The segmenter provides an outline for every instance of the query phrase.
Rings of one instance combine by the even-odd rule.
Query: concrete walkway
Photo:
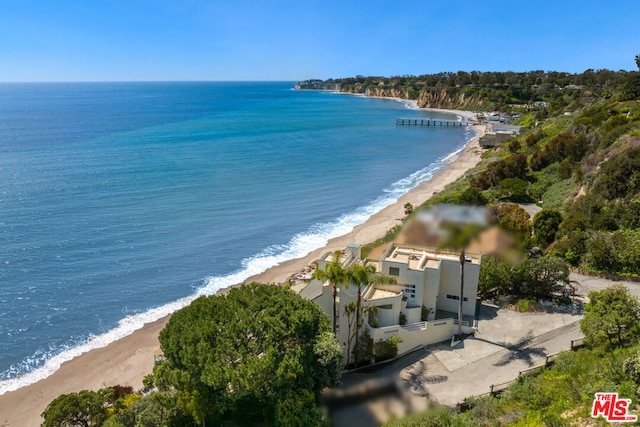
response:
[[[476,348],[488,351],[500,349],[479,360],[465,360],[462,354],[466,349],[461,350],[455,349],[446,352],[455,353],[465,363],[452,365],[447,363],[442,363],[441,354],[444,350],[438,350],[417,363],[406,368],[400,375],[413,386],[414,393],[425,398],[432,397],[442,404],[453,406],[463,401],[466,397],[481,395],[489,392],[491,386],[511,381],[522,371],[545,363],[546,356],[569,349],[571,340],[583,337],[576,318],[573,322],[537,336],[525,335],[515,344],[506,349],[493,343],[475,339],[468,346],[470,350]],[[439,381],[432,381],[433,377]]]

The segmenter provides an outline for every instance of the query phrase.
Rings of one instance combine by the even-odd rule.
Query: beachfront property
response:
[[[481,261],[483,257],[505,252],[512,244],[512,239],[495,227],[489,227],[489,213],[485,207],[440,204],[420,211],[408,222],[394,241],[377,247],[363,257],[360,245],[351,244],[343,251],[339,261],[345,270],[357,263],[374,266],[377,272],[393,277],[397,283],[392,285],[370,285],[362,288],[363,307],[368,308],[363,324],[375,341],[388,339],[395,335],[403,340],[398,346],[399,355],[418,347],[448,340],[458,332],[457,322],[460,297],[460,252],[441,249],[447,240],[451,225],[463,227],[474,223],[481,230],[465,249],[465,259],[463,299],[463,332],[472,333],[476,314],[476,300]],[[354,332],[345,313],[344,306],[356,300],[357,286],[342,286],[338,292],[338,312],[337,339],[344,345],[346,361],[348,343],[354,344],[349,338]],[[331,284],[313,280],[299,294],[317,303],[331,319],[333,314],[333,301]],[[333,253],[326,253],[318,260],[317,267],[324,270],[327,264],[333,261]]]
[[[362,288],[363,306],[367,308],[363,324],[375,342],[396,336],[402,340],[398,346],[398,355],[403,354],[422,346],[450,340],[457,331],[457,314],[460,297],[460,253],[438,250],[430,247],[393,242],[377,248],[363,259],[359,245],[349,245],[338,260],[345,269],[357,263],[375,266],[376,272],[394,277],[398,283],[391,285],[370,285]],[[476,310],[476,298],[481,259],[479,255],[468,252],[465,264],[463,306],[465,332],[471,332]],[[344,309],[345,305],[356,300],[357,285],[338,288],[338,322],[336,336],[345,349],[345,361],[349,355],[348,347],[354,340],[349,338],[354,332],[353,319],[350,323]],[[333,302],[331,285],[314,279],[300,294],[320,305],[325,313],[332,319]],[[323,269],[333,261],[334,254],[329,252],[323,255],[318,261],[318,268]]]
[[[479,140],[480,146],[484,148],[489,148],[501,146],[512,138],[520,134],[523,127],[521,126],[499,123],[491,123],[488,130],[485,133]]]
[[[511,132],[499,131],[497,132],[487,132],[480,138],[479,143],[482,148],[491,148],[503,146],[506,142],[513,138],[514,135]]]

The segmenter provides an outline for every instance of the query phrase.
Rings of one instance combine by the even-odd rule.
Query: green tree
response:
[[[354,357],[354,362],[356,366],[361,366],[366,365],[371,363],[373,359],[373,340],[371,337],[367,328],[364,328],[353,351]]]
[[[500,199],[516,202],[529,202],[532,200],[528,193],[529,182],[528,182],[518,178],[506,178],[498,184],[499,195]]]
[[[483,296],[495,290],[502,295],[509,295],[516,298],[533,299],[550,299],[554,293],[560,292],[567,297],[575,284],[569,278],[569,270],[567,264],[563,259],[549,255],[536,258],[530,258],[518,263],[512,263],[496,258],[483,260],[480,272],[479,283],[479,291]]]
[[[630,230],[619,230],[611,234],[605,233],[592,233],[586,244],[587,252],[585,259],[586,264],[593,269],[600,272],[605,272],[623,275],[636,276],[640,275],[640,229]]]
[[[563,218],[560,212],[555,209],[544,209],[535,214],[532,226],[534,243],[540,247],[545,248],[555,241],[558,230]]]
[[[388,339],[384,340],[380,339],[373,344],[373,352],[375,356],[375,361],[377,362],[386,360],[391,359],[397,356],[398,352],[398,344],[402,342],[402,339],[394,335]]]
[[[547,299],[551,297],[554,292],[562,292],[563,296],[568,296],[570,287],[572,283],[569,279],[569,270],[565,261],[560,258],[549,256],[545,256],[537,258],[529,258],[520,265],[518,275],[520,279],[520,283],[515,289],[517,296],[532,299]]]
[[[408,215],[412,213],[414,209],[413,205],[411,203],[407,202],[404,206],[404,211],[405,215]]]
[[[636,55],[635,58],[635,62],[639,70],[640,70],[640,55]]]
[[[640,320],[640,302],[637,297],[630,294],[628,289],[619,283],[600,291],[593,291],[589,293],[589,303],[585,305],[585,316],[580,322],[580,326],[587,342],[595,345],[605,342],[611,344],[620,343],[628,337],[632,336]]]
[[[355,329],[355,345],[358,346],[358,341],[360,336],[360,332],[362,324],[362,290],[368,286],[374,284],[394,284],[398,282],[394,277],[380,273],[377,273],[374,265],[363,265],[356,262],[347,272],[347,274],[349,279],[348,284],[357,288],[356,297],[356,305],[355,314],[356,318]]]
[[[466,253],[465,248],[469,245],[472,240],[478,236],[482,229],[480,225],[472,223],[461,226],[451,223],[446,223],[442,225],[447,230],[447,236],[444,241],[440,246],[444,248],[449,248],[460,251],[460,283],[459,292],[458,315],[458,337],[462,338],[463,307],[464,297],[464,268],[466,261]]]
[[[635,100],[640,99],[640,72],[632,72],[627,78],[624,86],[623,99],[626,100]]]
[[[480,173],[479,173],[474,185],[479,188],[485,190],[493,186],[497,186],[502,180],[509,178],[518,178],[523,180],[526,179],[528,172],[527,158],[524,154],[514,153],[503,159],[498,160],[487,165],[486,169]]]
[[[626,374],[637,384],[635,385],[640,385],[640,353],[636,353],[626,359],[623,364],[623,369]]]
[[[333,386],[338,384],[338,378],[343,368],[343,351],[339,343],[335,338],[332,333],[327,331],[320,334],[315,343],[313,348],[314,356],[319,368],[314,371],[314,375],[316,375],[315,381],[323,386]]]
[[[520,205],[513,203],[501,203],[489,206],[489,211],[496,221],[502,228],[515,234],[524,239],[529,237],[531,232],[531,224],[529,214]]]
[[[307,393],[317,397],[323,388],[337,384],[341,370],[342,349],[330,332],[329,320],[317,305],[282,287],[252,283],[231,290],[228,294],[199,298],[185,308],[173,314],[160,336],[160,343],[167,360],[155,368],[156,384],[168,384],[175,392],[178,406],[193,417],[199,423],[232,419],[237,425],[260,421],[269,424],[278,424],[277,419],[287,412],[286,407],[299,409],[304,402],[304,416],[316,414],[315,405],[311,407],[308,398],[287,403],[290,398]]]
[[[316,404],[316,398],[313,393],[307,390],[296,391],[292,390],[285,394],[284,398],[280,399],[276,404],[274,420],[274,425],[280,426],[303,427],[318,425],[318,421],[322,416]]]
[[[350,302],[345,304],[344,304],[343,308],[347,322],[348,331],[347,332],[347,349],[352,348],[352,345],[355,338],[357,342],[356,327],[355,328],[356,311],[356,302]],[[347,359],[346,364],[348,367],[351,363],[350,356],[351,351],[347,351]]]
[[[593,183],[591,190],[593,193],[604,196],[606,199],[611,200],[640,193],[640,147],[634,147],[611,157],[601,167]]]
[[[456,202],[457,204],[468,205],[475,205],[482,206],[487,204],[487,200],[482,193],[475,189],[469,187],[460,193]]]
[[[167,391],[156,391],[146,395],[136,394],[125,397],[123,403],[114,416],[107,420],[115,426],[130,427],[170,427],[188,425],[193,425],[193,419],[179,410],[174,393]]]
[[[112,399],[113,395],[113,389],[104,389],[99,392],[84,390],[77,393],[64,394],[59,396],[50,403],[42,414],[44,420],[42,427],[73,427],[77,426],[86,427],[98,427],[102,425],[107,418],[107,407]]]
[[[338,312],[337,291],[338,287],[346,285],[349,281],[349,277],[346,270],[341,263],[342,252],[338,250],[333,253],[333,258],[331,262],[327,264],[324,270],[318,268],[314,271],[313,276],[314,278],[323,282],[328,281],[332,289],[333,307],[333,332],[335,336],[338,322]]]
[[[510,263],[496,256],[483,258],[480,271],[478,287],[478,291],[480,296],[485,298],[495,293],[502,295],[513,295],[513,285],[518,282],[516,267]]]

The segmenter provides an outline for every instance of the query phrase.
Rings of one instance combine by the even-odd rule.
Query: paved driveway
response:
[[[582,317],[582,304],[590,290],[600,290],[615,283],[621,283],[628,287],[632,294],[640,296],[640,283],[609,280],[576,274],[572,274],[571,279],[580,282],[576,301],[570,306],[559,307],[549,306],[549,313],[519,313],[488,305],[483,305],[476,335],[452,348],[450,343],[442,343],[416,352],[373,374],[350,374],[343,379],[344,388],[353,387],[376,378],[397,378],[400,382],[400,388],[408,391],[397,395],[379,398],[367,402],[338,409],[333,414],[334,425],[353,427],[378,425],[389,418],[393,413],[400,417],[408,412],[423,410],[434,400],[452,407],[469,396],[488,393],[491,386],[515,379],[521,371],[544,363],[546,356],[569,349],[571,341],[582,337],[578,322]]]

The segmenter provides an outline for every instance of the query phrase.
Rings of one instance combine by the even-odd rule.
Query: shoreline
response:
[[[61,394],[75,392],[85,389],[97,389],[115,385],[130,385],[137,389],[141,388],[144,376],[150,374],[154,365],[153,352],[158,346],[158,335],[168,320],[168,315],[137,330],[130,334],[103,347],[91,350],[63,363],[58,370],[40,381],[0,395],[0,426],[39,425],[42,421],[40,415],[51,401]],[[325,252],[343,248],[350,243],[366,244],[381,237],[404,218],[404,203],[411,203],[416,206],[422,203],[480,162],[482,151],[478,143],[485,129],[482,125],[469,126],[476,134],[453,159],[444,163],[431,178],[399,197],[395,202],[372,215],[364,222],[345,235],[331,239],[324,247],[315,250],[301,258],[288,260],[246,279],[243,283],[255,281],[266,283],[285,283],[290,276],[302,270],[319,258]],[[473,117],[474,113],[455,110],[433,110],[468,118]],[[396,100],[411,106],[410,101],[397,98],[383,98]],[[227,292],[230,288],[222,288],[217,293]]]

